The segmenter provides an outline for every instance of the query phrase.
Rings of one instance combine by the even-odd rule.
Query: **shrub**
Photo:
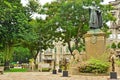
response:
[[[21,69],[17,68],[19,69],[15,68],[11,68],[10,70],[6,70],[5,72],[27,72],[27,69]]]
[[[100,60],[92,59],[88,61],[87,60],[86,64],[81,66],[80,68],[80,72],[87,73],[107,73],[107,72],[109,68],[109,64],[110,63],[106,62]]]
[[[115,49],[117,47],[115,43],[112,43],[111,48]]]
[[[120,48],[120,41],[117,45],[118,48]]]
[[[4,66],[4,63],[0,63],[0,66]]]
[[[50,71],[50,68],[42,68],[42,72],[46,72]]]

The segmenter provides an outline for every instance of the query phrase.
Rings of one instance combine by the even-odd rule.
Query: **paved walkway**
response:
[[[5,73],[2,75],[0,75],[0,80],[106,80],[110,77],[108,76],[90,76],[76,75],[71,75],[68,77],[62,77],[62,73],[54,74],[53,74],[50,72],[10,72],[12,73],[8,72],[10,73]]]

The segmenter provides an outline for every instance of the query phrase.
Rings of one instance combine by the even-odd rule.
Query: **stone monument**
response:
[[[69,70],[70,74],[75,75],[76,75],[80,74],[79,69],[79,68],[82,63],[82,62],[87,60],[86,53],[84,52],[80,52],[77,50],[75,50],[71,53],[74,55],[74,59],[72,56],[70,63],[70,65],[68,66],[70,66]]]
[[[96,3],[93,1],[91,6],[83,6],[84,9],[89,9],[90,11],[89,10],[90,14],[89,12],[90,16],[89,24],[90,30],[85,34],[84,38],[85,36],[85,47],[87,55],[88,58],[92,58],[90,57],[96,58],[103,54],[105,50],[106,40],[105,34],[102,30],[101,32],[102,22],[102,18],[101,11],[99,7],[97,7]]]
[[[93,58],[91,57],[95,58],[100,57],[105,51],[106,40],[105,33],[100,30],[99,31],[95,30],[90,30],[92,31],[88,31],[85,35],[85,47],[88,59],[89,58]],[[96,31],[96,32],[95,33],[95,31]]]

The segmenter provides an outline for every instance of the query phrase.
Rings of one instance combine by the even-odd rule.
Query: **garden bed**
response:
[[[27,72],[29,70],[27,69],[16,68],[12,68],[9,70],[5,70],[5,72]]]
[[[109,73],[79,73],[79,75],[90,76],[109,76]]]

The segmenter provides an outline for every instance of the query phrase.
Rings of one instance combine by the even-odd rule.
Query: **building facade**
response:
[[[115,22],[111,21],[110,24],[110,30],[112,33],[109,38],[109,40],[113,42],[118,43],[120,39],[120,0],[114,0],[116,1],[111,1],[110,4],[115,8],[111,11],[112,15],[116,18],[116,21]]]
[[[54,65],[54,60],[56,64],[56,66],[57,70],[59,68],[59,64],[61,60],[62,62],[63,58],[65,58],[69,60],[71,59],[71,55],[68,49],[68,46],[67,45],[65,46],[62,45],[62,42],[58,41],[60,42],[55,42],[54,45],[55,45],[53,49],[51,49],[49,48],[41,53],[39,53],[36,59],[36,61],[38,64],[41,63],[49,64],[53,69]]]

